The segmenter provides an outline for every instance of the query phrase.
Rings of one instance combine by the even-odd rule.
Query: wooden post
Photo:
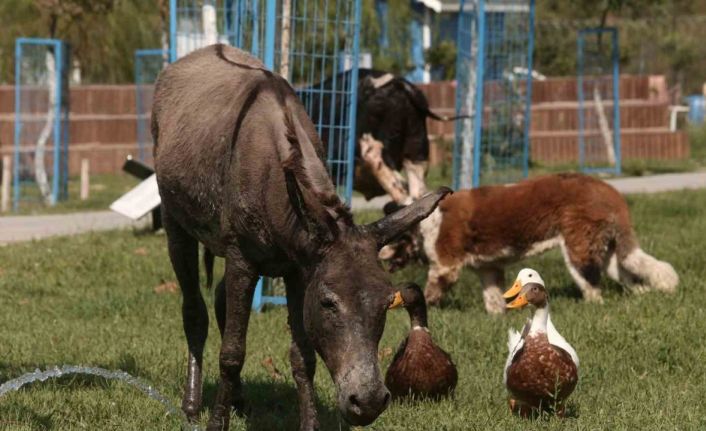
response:
[[[84,157],[81,161],[80,186],[80,200],[84,201],[89,198],[89,189],[90,185],[89,174],[89,160]]]
[[[2,170],[1,195],[1,199],[0,212],[5,212],[9,211],[10,207],[10,194],[11,190],[10,186],[11,182],[11,160],[10,156],[3,156],[2,161]]]

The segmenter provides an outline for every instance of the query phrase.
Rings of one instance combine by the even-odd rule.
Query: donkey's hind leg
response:
[[[165,207],[163,213],[164,226],[168,240],[168,247],[170,259],[182,292],[182,312],[183,326],[187,341],[189,354],[188,356],[187,381],[181,407],[189,419],[195,419],[201,407],[202,401],[202,364],[203,352],[208,330],[208,315],[206,306],[199,287],[199,257],[198,242],[192,237],[173,219],[169,217]]]

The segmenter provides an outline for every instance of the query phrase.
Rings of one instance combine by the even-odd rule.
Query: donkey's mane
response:
[[[342,202],[331,186],[330,190],[317,188],[317,180],[312,179],[304,163],[304,157],[300,140],[297,134],[291,112],[285,111],[284,119],[286,128],[286,138],[290,146],[290,152],[288,158],[282,162],[283,169],[293,173],[299,184],[313,194],[315,198],[326,210],[329,219],[327,222],[334,225],[340,221],[349,226],[353,224],[353,218],[350,209]],[[317,154],[318,164],[325,170],[324,162]],[[333,185],[329,175],[326,172],[326,181],[329,185]]]

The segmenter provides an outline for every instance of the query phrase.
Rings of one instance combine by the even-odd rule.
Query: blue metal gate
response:
[[[144,49],[135,51],[135,77],[137,130],[138,158],[142,162],[152,166],[153,163],[153,144],[150,126],[150,115],[152,106],[154,91],[154,84],[168,57],[168,53],[160,49]]]
[[[577,42],[578,93],[579,103],[579,158],[581,170],[588,173],[598,172],[620,174],[621,170],[621,138],[619,92],[619,59],[618,32],[616,28],[608,27],[583,29],[579,31]]]
[[[291,83],[310,116],[326,148],[328,168],[339,196],[350,204],[352,196],[354,168],[360,22],[361,0],[171,0],[170,39],[170,57],[173,61],[189,52],[212,43],[226,43],[248,51],[263,60],[265,66],[283,76]],[[252,308],[260,309],[264,303],[285,304],[285,299],[280,296],[263,296],[262,283],[258,283]]]
[[[68,194],[68,145],[69,135],[68,118],[69,112],[68,77],[69,51],[63,41],[51,39],[18,38],[15,45],[15,111],[13,179],[13,210],[18,210],[21,202],[32,201],[53,205],[58,201],[66,198]]]
[[[455,189],[476,187],[482,184],[502,183],[516,181],[527,176],[529,165],[529,129],[531,109],[532,57],[534,46],[534,0],[462,0],[458,18],[456,88],[456,115],[470,115],[469,119],[457,121],[453,163],[453,185]]]

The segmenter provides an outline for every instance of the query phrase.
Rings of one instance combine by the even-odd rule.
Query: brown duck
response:
[[[449,355],[434,343],[428,328],[426,304],[422,290],[418,285],[411,283],[401,289],[390,308],[402,305],[406,308],[411,320],[411,330],[406,339],[400,345],[386,374],[385,384],[394,398],[410,395],[435,399],[449,395],[455,388],[458,378],[457,370]]]
[[[504,294],[506,298],[517,297],[506,306],[509,308],[522,308],[529,303],[536,308],[533,318],[525,325],[521,334],[514,330],[510,329],[508,342],[509,354],[506,363],[504,375],[505,384],[511,395],[510,406],[512,411],[526,417],[536,411],[554,409],[557,415],[563,417],[565,410],[565,400],[573,391],[578,381],[578,357],[574,349],[558,332],[554,326],[549,315],[548,295],[543,281],[537,271],[528,268],[521,270],[514,285]]]

